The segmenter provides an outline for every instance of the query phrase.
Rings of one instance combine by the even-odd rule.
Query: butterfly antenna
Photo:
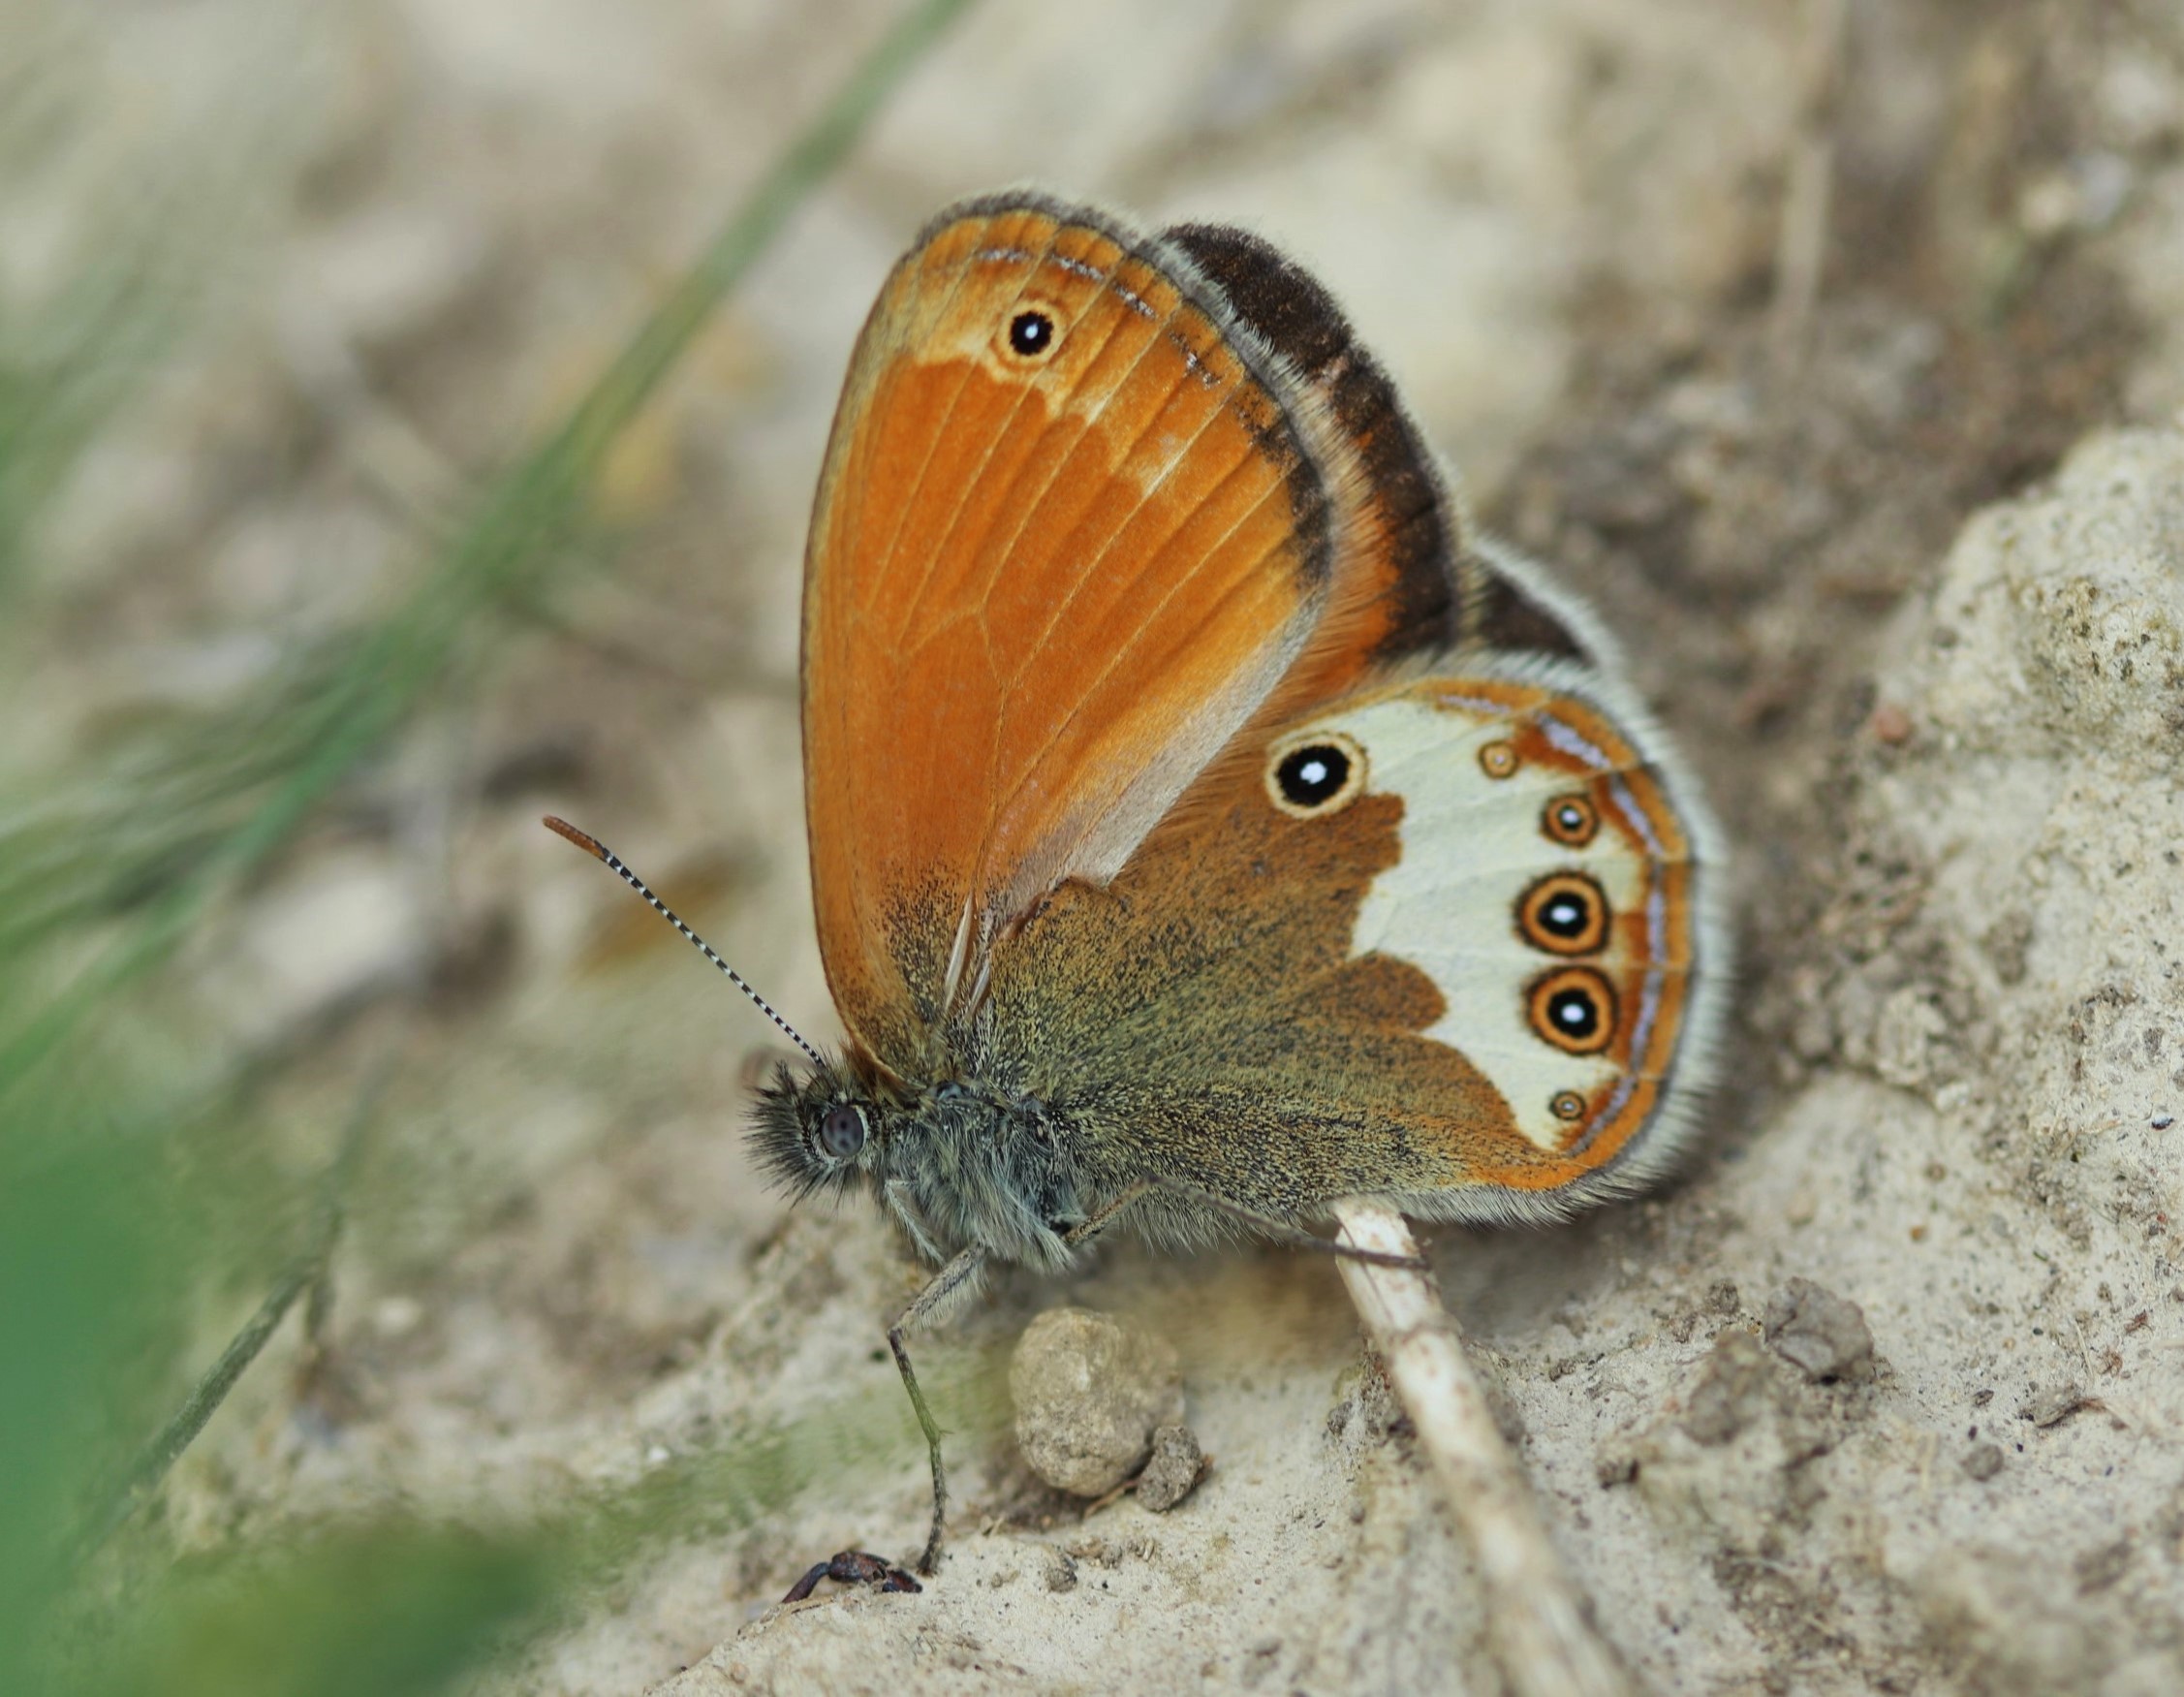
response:
[[[550,814],[543,819],[546,827],[592,856],[617,874],[751,1000],[754,1004],[817,1065],[825,1066],[823,1056],[765,999],[651,891],[626,864],[594,837]]]

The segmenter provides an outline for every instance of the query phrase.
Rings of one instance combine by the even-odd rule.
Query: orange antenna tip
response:
[[[542,821],[546,828],[586,852],[603,863],[611,863],[609,852],[595,838],[556,816],[546,814]]]

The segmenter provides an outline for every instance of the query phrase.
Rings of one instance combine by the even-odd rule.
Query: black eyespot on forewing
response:
[[[1050,315],[1037,309],[1027,309],[1016,314],[1010,324],[1008,339],[1013,352],[1023,359],[1039,359],[1051,351],[1056,339],[1055,324]]]

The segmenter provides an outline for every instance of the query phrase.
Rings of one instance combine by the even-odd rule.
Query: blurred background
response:
[[[808,920],[795,687],[801,532],[843,363],[884,270],[929,213],[955,195],[1027,178],[1143,214],[1245,222],[1292,249],[1343,297],[1485,515],[1599,601],[1745,846],[1745,886],[1790,889],[1825,835],[1830,763],[1874,709],[1861,657],[1970,510],[2039,478],[2085,428],[2184,404],[2184,34],[2171,6],[1954,0],[1196,0],[1067,8],[1010,0],[0,0],[0,1619],[27,1690],[421,1691],[461,1677],[525,1689],[640,1690],[723,1637],[796,1565],[780,1528],[817,1474],[867,1467],[909,1504],[915,1451],[875,1341],[909,1274],[861,1210],[787,1223],[743,1156],[739,1121],[766,1027],[605,872],[538,827],[550,809],[602,836],[814,1038],[834,1032]],[[172,1419],[259,1312],[273,1339],[187,1453]],[[1800,914],[1773,903],[1749,919],[1755,1030],[1782,1025],[1780,950]],[[1263,1323],[1339,1344],[1347,1321],[1324,1294]],[[698,1530],[715,1542],[663,1568],[657,1550]],[[1777,1083],[1760,1059],[1737,1087],[1756,1103]]]

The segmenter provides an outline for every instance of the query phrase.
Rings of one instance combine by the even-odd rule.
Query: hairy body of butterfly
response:
[[[937,1430],[910,1373],[901,1336],[993,1258],[1059,1269],[1110,1223],[1181,1246],[1250,1229],[1295,1237],[1344,1197],[1373,1195],[1427,1219],[1547,1220],[1640,1184],[1666,1167],[1705,1076],[1727,958],[1714,915],[1716,849],[1706,815],[1587,615],[1524,563],[1472,533],[1391,385],[1318,284],[1252,236],[1198,225],[1145,236],[1107,214],[1015,192],[944,212],[891,273],[854,355],[814,511],[804,607],[803,707],[813,879],[822,952],[849,1040],[839,1056],[763,1091],[755,1135],[770,1170],[797,1192],[866,1185],[942,1272],[891,1335],[933,1454],[935,1556],[944,1495]]]

